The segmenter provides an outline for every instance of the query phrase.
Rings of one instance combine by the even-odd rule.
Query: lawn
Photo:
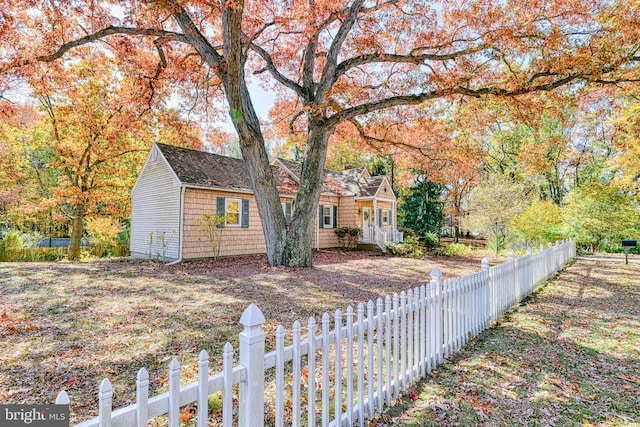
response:
[[[183,383],[196,380],[197,353],[204,348],[212,355],[212,370],[218,370],[222,347],[228,341],[236,346],[241,327],[238,323],[242,311],[251,303],[257,303],[266,317],[267,346],[272,348],[275,329],[279,323],[289,329],[295,320],[305,321],[310,316],[320,317],[322,313],[402,291],[428,281],[431,270],[437,265],[446,277],[459,276],[480,269],[480,258],[450,258],[438,257],[422,260],[381,257],[365,252],[317,252],[314,257],[314,269],[293,269],[267,268],[263,256],[191,263],[169,266],[155,263],[127,260],[73,263],[1,263],[0,269],[0,403],[52,403],[59,390],[67,390],[71,398],[72,424],[97,415],[97,386],[107,376],[114,384],[114,407],[133,403],[136,372],[143,367],[149,369],[152,391],[166,388],[168,363],[173,356],[182,362]]]
[[[436,370],[431,377],[418,384],[414,391],[379,417],[380,425],[423,426],[640,426],[640,265],[620,262],[599,262],[580,260],[510,313],[497,327],[486,332]]]

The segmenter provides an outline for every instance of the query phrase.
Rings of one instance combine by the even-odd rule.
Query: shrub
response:
[[[439,238],[437,234],[429,232],[425,234],[423,243],[425,247],[425,248],[430,249],[437,248],[439,245]]]
[[[603,252],[610,253],[624,253],[624,249],[621,244],[621,240],[617,240],[613,241],[609,240],[604,241],[606,242],[601,243],[600,248]],[[629,254],[640,254],[640,246],[629,249]]]
[[[424,251],[415,237],[410,236],[405,238],[405,241],[400,243],[384,242],[387,249],[387,253],[393,256],[410,257],[421,257],[425,255]]]
[[[334,231],[342,248],[349,248],[353,249],[357,248],[358,239],[361,234],[361,229],[357,227],[342,227],[334,229]]]
[[[496,240],[495,235],[488,237],[486,241],[486,248],[491,251],[494,252],[496,251]],[[505,241],[504,237],[502,235],[498,235],[498,251],[504,250],[506,248]]]
[[[412,229],[408,228],[402,228],[398,230],[398,231],[402,232],[404,237],[414,237],[416,236],[416,232]]]
[[[465,256],[471,254],[471,249],[467,246],[463,244],[457,243],[451,243],[446,246],[443,250],[443,255],[450,256]]]
[[[222,229],[229,216],[216,213],[214,214],[204,214],[197,220],[208,241],[211,250],[213,254],[213,258],[216,259],[219,257],[221,241],[221,235]]]
[[[24,245],[22,238],[22,234],[17,230],[9,230],[4,236],[1,240],[0,245],[4,251],[16,251],[22,249]]]

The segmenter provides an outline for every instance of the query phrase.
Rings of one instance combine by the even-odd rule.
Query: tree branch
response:
[[[188,44],[186,37],[182,34],[168,31],[151,29],[142,29],[127,27],[110,26],[86,36],[61,45],[56,52],[49,55],[36,56],[36,60],[44,62],[50,62],[60,58],[67,52],[72,49],[83,45],[95,42],[103,38],[113,35],[121,34],[126,35],[151,36],[163,39],[173,40]]]
[[[221,79],[225,73],[223,69],[224,57],[217,51],[215,47],[211,45],[207,39],[194,24],[187,12],[180,4],[173,0],[166,0],[172,7],[172,15],[174,19],[183,31],[183,36],[186,43],[191,45],[196,50],[203,60],[211,66],[218,68]]]
[[[501,97],[514,97],[538,91],[550,91],[574,81],[582,79],[587,80],[589,76],[582,74],[571,74],[552,82],[509,90],[493,86],[475,89],[459,86],[444,88],[412,95],[403,95],[390,97],[373,102],[359,105],[345,109],[331,116],[328,121],[335,125],[345,120],[350,120],[355,117],[388,108],[405,105],[418,105],[426,101],[453,95],[460,95],[478,98],[485,95],[491,95]]]
[[[273,77],[279,82],[286,87],[294,91],[297,95],[303,99],[305,99],[304,95],[304,91],[303,87],[280,72],[275,65],[271,56],[266,50],[254,43],[251,44],[251,49],[255,52],[262,57],[266,64],[266,70],[270,72]],[[260,70],[255,73],[261,72],[265,70]]]
[[[353,124],[361,138],[375,147],[373,148],[380,149],[374,146],[377,144],[383,145],[390,144],[397,147],[405,147],[419,152],[423,156],[433,161],[449,161],[446,159],[433,156],[433,153],[425,151],[424,147],[410,144],[395,140],[384,138],[375,137],[368,134],[360,122],[359,122],[353,118],[348,121]]]
[[[338,65],[336,71],[336,78],[344,74],[352,68],[374,63],[405,63],[418,65],[422,65],[427,61],[436,61],[441,62],[456,59],[460,57],[473,54],[488,48],[488,44],[482,44],[475,47],[469,48],[446,54],[430,54],[412,55],[414,54],[404,55],[377,53],[367,54],[347,59]]]
[[[342,24],[338,30],[332,43],[327,53],[325,65],[318,86],[315,102],[320,104],[324,101],[325,93],[327,94],[339,76],[336,74],[338,57],[344,43],[349,33],[355,24],[358,14],[364,3],[364,0],[355,0],[349,9],[345,18]]]

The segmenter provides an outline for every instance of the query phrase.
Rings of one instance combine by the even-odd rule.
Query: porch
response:
[[[398,243],[403,241],[403,233],[391,226],[383,227],[376,227],[372,226],[370,227],[362,227],[362,236],[360,242],[363,243],[376,244],[384,251],[386,251],[386,247],[385,242],[389,242]]]
[[[385,242],[389,242],[398,243],[403,241],[403,234],[397,230],[397,203],[395,195],[386,179],[377,187],[375,191],[366,191],[364,195],[355,198],[356,218],[357,226],[361,228],[362,232],[360,243],[371,244],[375,244],[380,247],[382,251],[386,251],[386,247]]]

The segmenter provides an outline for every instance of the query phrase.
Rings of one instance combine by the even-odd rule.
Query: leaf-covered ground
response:
[[[114,407],[133,403],[136,371],[143,367],[149,370],[153,394],[166,387],[168,363],[173,356],[182,362],[183,383],[195,381],[198,351],[205,348],[211,356],[212,370],[218,370],[222,347],[228,341],[237,346],[237,334],[243,329],[238,323],[242,311],[251,303],[257,303],[266,317],[267,346],[272,348],[275,328],[279,323],[289,329],[295,320],[305,321],[310,316],[321,317],[321,313],[401,291],[428,281],[431,270],[437,265],[446,277],[457,276],[480,269],[480,258],[433,258],[426,260],[389,258],[361,252],[320,252],[315,254],[313,269],[289,269],[267,268],[263,257],[241,258],[166,266],[154,263],[124,260],[103,262],[63,263],[0,263],[0,403],[51,403],[60,390],[67,390],[72,400],[72,423],[97,415],[97,386],[107,376],[114,384]]]
[[[640,426],[640,265],[617,262],[599,262],[579,260],[506,317],[497,327],[486,332],[434,372],[433,376],[417,384],[414,391],[378,418],[380,425],[431,426]]]

